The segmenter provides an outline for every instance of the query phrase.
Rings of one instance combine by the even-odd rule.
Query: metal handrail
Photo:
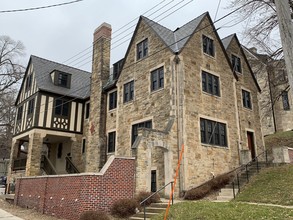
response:
[[[172,181],[163,186],[155,192],[153,193],[141,202],[140,205],[142,205],[143,203],[144,209],[144,220],[146,219],[146,205],[145,205],[147,200],[151,198],[152,197],[157,194],[169,185],[171,184],[171,190],[173,190],[173,184],[174,182]],[[172,196],[172,206],[173,204],[174,200],[173,198],[173,194]]]
[[[41,162],[41,168],[49,175],[55,175],[57,174],[57,170],[56,172],[55,168],[50,160],[46,155],[42,155]]]
[[[70,157],[68,156],[65,157],[66,161],[66,171],[71,174],[74,173],[80,173],[76,166],[74,165]]]

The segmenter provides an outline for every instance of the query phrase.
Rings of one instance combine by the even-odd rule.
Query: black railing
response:
[[[43,169],[46,173],[48,175],[56,175],[57,173],[53,165],[47,156],[43,155],[42,154],[41,161],[41,169]]]
[[[140,205],[144,207],[144,220],[146,219],[146,201],[148,200],[152,197],[157,194],[164,189],[169,185],[171,185],[171,191],[173,190],[173,183],[175,182],[172,182],[174,181],[170,182],[165,185],[159,189],[157,191],[153,193],[141,202]],[[172,202],[172,206],[174,201],[173,197],[173,194],[171,193],[172,199],[171,197]]]
[[[241,176],[245,178],[247,183],[249,182],[252,172],[251,168],[254,164],[256,167],[256,171],[258,174],[260,169],[261,169],[260,165],[260,161],[259,158],[263,156],[265,157],[265,163],[267,167],[269,162],[268,159],[268,153],[269,152],[265,151],[260,154],[247,163],[243,165],[240,166],[232,171],[230,172],[235,172],[236,174],[233,181],[232,180],[233,195],[235,200],[236,194],[236,190],[238,190],[237,193],[239,193],[241,189]],[[235,189],[235,185],[237,184],[237,189]],[[244,183],[242,182],[242,184],[246,184]]]
[[[14,159],[13,164],[13,171],[20,170],[25,170],[26,168],[26,166],[27,158],[20,158],[18,159]]]
[[[80,173],[79,171],[73,163],[70,157],[68,156],[66,156],[66,170],[69,174]]]

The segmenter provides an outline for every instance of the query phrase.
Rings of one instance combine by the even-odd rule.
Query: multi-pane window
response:
[[[138,135],[138,128],[152,128],[152,121],[150,120],[148,121],[143,122],[136,124],[132,125],[132,134],[131,143],[133,144],[135,141]]]
[[[111,92],[109,95],[109,110],[115,109],[117,106],[117,91],[113,91],[115,92]]]
[[[232,64],[233,70],[239,73],[242,73],[241,63],[241,59],[238,57],[234,55],[232,55]]]
[[[31,88],[32,84],[32,74],[31,74],[27,77],[26,84],[26,90],[29,90]]]
[[[32,99],[31,99],[28,104],[27,116],[28,115],[29,115],[33,113],[34,109],[34,101],[36,100]]]
[[[112,132],[108,133],[108,153],[115,152],[116,135],[116,134],[115,130],[114,132]]]
[[[283,109],[286,110],[290,110],[290,106],[289,102],[288,93],[287,91],[283,91],[282,94]]]
[[[246,108],[252,109],[251,98],[250,92],[246,91],[247,90],[242,90],[242,96],[243,102],[243,106]]]
[[[205,92],[209,93],[213,95],[220,96],[219,78],[220,77],[216,76],[204,71],[202,71],[202,90]]]
[[[55,115],[64,116],[68,116],[69,112],[69,105],[68,101],[60,99],[56,99],[55,102]]]
[[[90,102],[86,103],[85,108],[85,118],[88,119],[89,118],[90,108],[90,103],[88,103]]]
[[[82,139],[82,154],[86,153],[85,152],[86,146],[86,139],[84,139],[86,138]]]
[[[156,175],[157,177],[156,172],[156,170],[152,170],[151,173],[151,192],[156,192],[157,190],[157,182],[156,177],[157,179]]]
[[[70,88],[70,78],[71,78],[69,74],[60,72],[59,71],[57,81],[57,85],[60,86],[68,88]]]
[[[130,81],[132,82],[129,82],[125,84],[124,85],[124,102],[127,102],[133,100],[134,96],[134,81]]]
[[[211,56],[214,56],[215,54],[214,45],[214,41],[210,38],[204,35],[202,36],[203,46],[203,52]]]
[[[164,68],[162,67],[159,68],[151,72],[151,91],[154,91],[164,87]]]
[[[147,56],[148,54],[148,39],[146,39],[141,42],[137,44],[137,60],[139,60]]]
[[[201,139],[201,143],[226,147],[228,146],[227,143],[227,139],[226,124],[210,120],[206,119],[200,118]]]
[[[18,109],[17,116],[17,120],[21,120],[22,119],[23,107],[24,106],[20,106]]]

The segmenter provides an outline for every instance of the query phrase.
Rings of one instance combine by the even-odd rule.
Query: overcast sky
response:
[[[68,60],[82,51],[92,46],[93,32],[101,23],[106,22],[112,25],[112,38],[111,63],[114,63],[123,57],[129,42],[123,43],[127,39],[131,38],[132,34],[126,35],[133,32],[134,28],[139,16],[143,14],[147,17],[159,23],[172,30],[174,30],[208,10],[213,20],[216,13],[219,0],[116,0],[83,0],[83,1],[63,6],[45,9],[31,11],[8,13],[0,13],[0,35],[7,35],[16,40],[22,41],[26,48],[26,56],[23,63],[26,65],[31,54],[54,61],[86,70],[91,72],[91,53],[90,48],[73,59]],[[0,11],[14,9],[19,9],[43,6],[72,1],[73,0],[0,0]],[[235,23],[235,16],[230,16],[215,25],[220,28],[219,33],[221,38],[233,33],[237,33],[241,42],[241,33],[243,24],[231,27],[225,27]],[[222,0],[216,18],[217,19],[231,11],[226,9],[230,0]],[[117,32],[118,29],[135,19],[137,20]]]

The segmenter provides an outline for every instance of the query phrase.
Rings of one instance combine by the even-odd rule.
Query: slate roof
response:
[[[225,49],[226,51],[230,43],[235,35],[236,34],[232,34],[222,39],[221,40]]]
[[[143,16],[141,16],[141,17],[154,31],[162,40],[173,52],[174,53],[180,52],[181,50],[195,31],[202,20],[208,13],[207,12],[203,14],[192,20],[181,27],[176,29],[175,31],[171,31],[171,30],[147,18]]]
[[[84,99],[90,97],[90,86],[91,80],[90,82],[91,73],[81,70],[68,66],[48,60],[32,55],[30,59],[33,66],[33,69],[35,73],[35,77],[37,86],[40,90],[54,93],[62,95],[66,95],[72,97]],[[66,88],[55,85],[52,80],[50,73],[55,70],[57,70],[62,72],[71,74],[71,84],[70,88]]]

